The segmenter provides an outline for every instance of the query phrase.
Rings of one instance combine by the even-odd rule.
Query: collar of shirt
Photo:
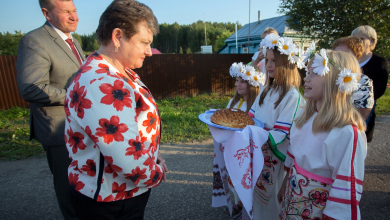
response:
[[[71,34],[70,33],[70,37],[66,36],[62,31],[54,26],[49,22],[48,22],[54,29],[59,35],[63,40],[68,47],[68,48],[72,50],[70,46],[66,41],[69,37],[73,42],[73,38]],[[75,47],[76,51],[80,54],[79,55],[81,59],[80,53],[76,46]],[[81,60],[83,60],[82,58]]]
[[[49,22],[48,22],[55,30],[60,36],[64,41],[68,39],[68,38],[72,39],[73,42],[73,40],[72,36],[70,33],[70,37],[66,36],[63,32],[54,26]]]
[[[360,67],[362,67],[369,62],[372,57],[371,57],[365,61],[364,62],[359,64]]]

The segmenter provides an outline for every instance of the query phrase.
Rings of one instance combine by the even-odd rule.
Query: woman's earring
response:
[[[115,52],[118,52],[118,48],[120,47],[115,46]]]

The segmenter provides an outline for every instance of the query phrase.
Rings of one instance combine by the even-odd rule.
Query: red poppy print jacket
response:
[[[73,190],[97,201],[108,202],[135,197],[160,184],[163,174],[163,170],[156,162],[158,153],[161,127],[161,122],[157,106],[149,91],[143,84],[137,74],[128,69],[128,75],[124,76],[96,52],[88,57],[75,76],[68,90],[65,100],[66,123],[65,128],[65,139],[67,148],[72,161],[68,169],[69,182]]]

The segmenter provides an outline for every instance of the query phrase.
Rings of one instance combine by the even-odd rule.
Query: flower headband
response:
[[[265,74],[256,70],[255,68],[249,65],[245,65],[241,62],[239,63],[233,63],[229,71],[231,76],[234,77],[241,77],[243,80],[248,81],[249,84],[256,87],[263,85],[264,87],[265,81]]]
[[[271,33],[266,36],[262,41],[260,45],[263,49],[263,53],[265,56],[266,49],[275,49],[276,46],[278,50],[281,54],[287,55],[289,60],[291,64],[297,64],[298,69],[302,69],[304,67],[303,58],[303,52],[300,52],[299,48],[294,43],[292,39],[287,37],[281,37],[275,34],[276,33]]]
[[[343,71],[333,60],[328,58],[325,49],[321,49],[320,54],[316,53],[314,54],[314,58],[312,66],[314,68],[312,72],[320,76],[323,76],[329,72],[330,70],[328,66],[328,63],[332,64],[333,66],[337,68],[340,72],[338,75],[338,79],[336,81],[336,85],[339,85],[339,88],[340,92],[344,92],[351,93],[359,88],[359,84],[357,78],[357,73],[353,73],[352,74],[351,69],[344,68]],[[307,61],[311,58],[315,47],[315,43],[314,46],[309,48],[308,49],[305,53],[308,57]],[[312,44],[313,45],[314,41]],[[306,70],[307,72],[307,67]]]

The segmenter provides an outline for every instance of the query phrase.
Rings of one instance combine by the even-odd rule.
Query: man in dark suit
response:
[[[72,79],[85,58],[79,42],[72,37],[70,33],[76,31],[78,20],[76,9],[72,0],[39,0],[40,7],[47,21],[43,26],[28,33],[20,40],[17,59],[17,82],[19,92],[22,98],[30,103],[30,139],[36,139],[41,143],[46,152],[49,166],[53,176],[54,186],[61,212],[65,219],[77,219],[73,207],[70,200],[67,170],[71,160],[65,145],[64,134],[65,117],[64,104],[65,95]]]

